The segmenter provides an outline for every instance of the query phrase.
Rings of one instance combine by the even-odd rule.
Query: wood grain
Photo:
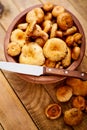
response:
[[[27,8],[28,8],[37,4],[38,4],[42,3],[38,0],[28,1],[30,0],[21,0],[15,1],[17,0],[12,0],[16,6],[20,11],[22,11]]]
[[[0,58],[1,62],[3,60],[5,60],[4,51],[4,43],[5,31],[2,27],[1,25],[0,28],[0,33],[1,31],[0,36]]]
[[[87,20],[87,19],[86,15],[87,17],[86,11],[87,13],[87,1],[85,0],[81,1],[83,0],[77,0],[76,2],[73,0],[68,0],[77,11],[81,13],[80,14],[83,18]],[[76,4],[77,1],[78,4]]]
[[[0,130],[4,130],[4,128],[0,122]]]
[[[37,125],[38,129],[43,130],[56,130],[58,129],[63,130],[64,128],[68,130],[71,130],[71,128],[64,124],[63,119],[63,117],[62,117],[58,119],[53,121],[46,118],[45,114],[44,112],[46,107],[50,104],[55,102],[54,99],[53,100],[50,94],[49,96],[50,91],[49,93],[45,90],[43,85],[38,84],[34,84],[26,82],[25,81],[20,79],[16,74],[7,72],[9,73],[8,75],[8,79],[11,84],[16,93],[21,100],[24,105],[33,119],[34,123]],[[52,91],[51,91],[53,96],[53,93],[55,94],[54,90],[52,93]],[[12,79],[12,78],[14,74],[14,79]],[[51,88],[53,86],[52,84]],[[50,85],[49,86],[50,88]],[[52,123],[53,122],[55,123]]]
[[[16,16],[19,12],[17,8],[12,2],[11,0],[6,1],[8,0],[2,0],[0,1],[4,7],[4,11],[0,19],[0,22],[3,27],[3,29],[4,27],[6,31],[8,27],[12,21]]]
[[[6,82],[5,78],[0,71],[0,121],[1,123],[4,128],[4,129],[9,130],[16,130],[14,129],[19,130],[19,129],[24,130],[24,129],[26,130],[30,129],[31,130],[37,130],[37,129],[28,115],[21,103],[18,99],[17,97],[9,85],[8,82]],[[29,125],[30,124],[32,125]]]

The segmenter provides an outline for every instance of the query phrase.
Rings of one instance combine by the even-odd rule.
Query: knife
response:
[[[73,71],[74,70],[63,69],[51,68],[42,66],[30,65],[26,64],[22,64],[10,62],[6,62],[2,61],[2,63],[0,60],[0,69],[1,69],[17,73],[23,74],[36,76],[45,75],[56,75],[68,77],[72,77],[79,78],[83,80],[87,80],[87,73],[83,72],[80,72],[75,70]]]

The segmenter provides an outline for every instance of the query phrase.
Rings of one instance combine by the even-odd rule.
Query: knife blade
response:
[[[30,65],[26,64],[22,64],[10,62],[5,62],[1,61],[3,62],[0,61],[0,69],[1,69],[17,73],[23,74],[36,76],[45,75],[56,75],[68,77],[72,77],[79,78],[83,80],[87,80],[87,73],[83,72],[81,72],[74,70],[60,69],[46,67],[42,66]]]
[[[43,74],[43,67],[39,66],[32,65],[22,64],[10,62],[1,62],[0,60],[0,69],[1,69],[13,72],[17,73],[30,75],[39,76],[42,74]]]

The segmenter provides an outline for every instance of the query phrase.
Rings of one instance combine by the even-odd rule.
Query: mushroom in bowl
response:
[[[16,17],[11,24],[8,29],[6,35],[4,43],[4,48],[6,60],[9,62],[15,62],[34,65],[51,67],[59,69],[64,68],[64,69],[75,70],[80,64],[84,56],[85,50],[85,35],[82,27],[78,19],[69,11],[63,7],[58,5],[54,5],[50,3],[45,3],[47,4],[33,6],[26,9],[17,16]],[[54,83],[61,81],[65,79],[66,78],[62,76],[44,75],[38,77],[24,74],[18,74],[21,78],[33,83],[39,83],[43,84]]]

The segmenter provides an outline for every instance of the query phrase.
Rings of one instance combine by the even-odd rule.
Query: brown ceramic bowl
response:
[[[4,44],[4,49],[6,60],[9,62],[16,62],[15,59],[8,55],[7,50],[7,46],[10,40],[10,37],[11,33],[16,26],[20,23],[25,21],[25,17],[26,13],[30,11],[32,9],[36,7],[42,7],[42,5],[35,5],[37,6],[33,6],[26,9],[17,16],[13,21],[9,27],[6,34]],[[38,76],[33,76],[22,74],[18,74],[21,78],[27,81],[34,83],[47,84],[51,83],[55,83],[61,81],[65,79],[65,77],[61,76],[51,76],[53,75],[47,76],[42,76],[36,77]],[[72,16],[75,24],[77,27],[79,31],[83,35],[82,40],[81,51],[79,59],[73,62],[68,68],[70,70],[75,70],[80,64],[83,58],[85,51],[85,44],[86,44],[84,32],[82,27],[78,19],[70,12],[68,13],[71,13]]]

